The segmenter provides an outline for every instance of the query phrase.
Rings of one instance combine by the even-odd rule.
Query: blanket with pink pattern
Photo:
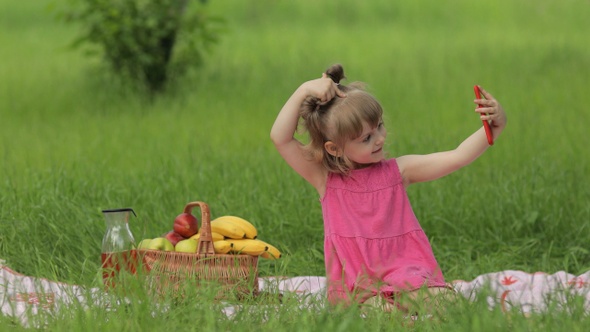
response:
[[[551,274],[541,272],[529,273],[521,271],[506,270],[481,275],[470,281],[456,280],[451,283],[459,294],[470,300],[474,300],[484,295],[490,310],[497,307],[504,311],[511,310],[518,310],[524,314],[541,313],[554,308],[566,310],[573,297],[583,298],[585,311],[590,313],[590,271],[579,275],[575,275],[561,271]],[[36,314],[43,312],[55,313],[64,307],[75,305],[85,307],[101,304],[101,290],[97,288],[87,289],[83,287],[20,274],[5,266],[0,258],[0,313],[15,320],[24,326],[41,326],[43,321],[35,321]],[[308,299],[318,299],[312,303],[321,303],[325,295],[326,278],[319,276],[300,276],[296,277],[267,277],[259,278],[260,291],[287,293],[301,297],[303,305],[313,302]],[[239,308],[228,305],[222,312],[230,316]]]

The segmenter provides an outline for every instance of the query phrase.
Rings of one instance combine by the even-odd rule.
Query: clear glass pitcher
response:
[[[106,232],[102,241],[102,253],[109,253],[125,251],[135,248],[135,240],[129,228],[128,222],[132,212],[135,217],[136,215],[132,208],[123,208],[121,209],[117,209],[103,210],[102,212],[105,218],[106,226]]]
[[[101,255],[102,265],[103,282],[107,289],[116,287],[117,282],[117,278],[121,271],[125,271],[135,275],[137,265],[135,249],[135,240],[130,230],[128,222],[131,214],[136,215],[133,209],[129,208],[124,208],[120,209],[111,209],[102,211],[106,222],[106,232],[102,241],[102,251]]]

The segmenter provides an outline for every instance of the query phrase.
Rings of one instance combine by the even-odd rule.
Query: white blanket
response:
[[[569,301],[575,296],[584,298],[584,310],[590,313],[590,271],[577,276],[561,271],[551,274],[541,272],[529,273],[518,271],[507,270],[481,275],[471,281],[456,280],[451,283],[457,291],[468,299],[475,300],[479,294],[484,294],[490,309],[500,306],[503,311],[516,309],[525,314],[546,312],[549,308],[567,310]],[[43,326],[43,321],[34,321],[36,314],[43,311],[55,314],[61,307],[74,304],[85,307],[96,304],[101,297],[101,290],[97,288],[88,290],[83,287],[20,274],[5,266],[0,258],[0,310],[3,315],[10,317],[24,326]],[[312,297],[321,301],[325,296],[326,278],[319,276],[301,276],[297,277],[267,277],[259,278],[260,291],[288,293],[301,297],[303,306]],[[228,306],[222,311],[229,316],[233,315],[238,308],[234,306]]]

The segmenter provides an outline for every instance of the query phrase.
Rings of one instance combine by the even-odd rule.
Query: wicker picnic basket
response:
[[[183,213],[191,213],[192,209],[198,206],[201,211],[201,223],[199,231],[200,235],[197,253],[187,253],[153,250],[138,250],[148,280],[150,289],[158,294],[164,294],[187,286],[204,287],[217,287],[217,298],[236,297],[258,293],[258,257],[244,254],[215,254],[211,233],[210,214],[208,205],[204,202],[196,201],[187,204]]]

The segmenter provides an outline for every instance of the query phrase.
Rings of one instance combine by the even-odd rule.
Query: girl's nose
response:
[[[376,143],[378,146],[382,146],[384,144],[386,137],[386,133],[380,133],[376,141]]]

